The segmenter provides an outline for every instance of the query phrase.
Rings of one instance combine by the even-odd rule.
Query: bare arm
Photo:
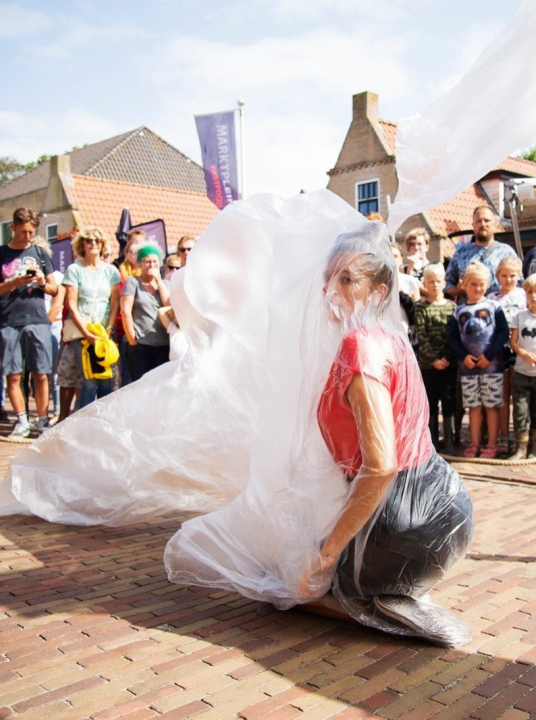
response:
[[[169,316],[169,312],[172,308],[168,305],[169,306],[164,306],[158,309],[158,315],[161,322],[163,326],[168,330],[171,320]]]
[[[372,516],[386,495],[392,481],[397,473],[396,444],[391,400],[388,390],[378,381],[366,378],[359,374],[354,377],[346,394],[354,414],[359,433],[363,462],[358,475],[353,482],[352,490],[345,507],[335,526],[323,545],[322,554],[326,559],[333,557],[338,560],[343,550]]]
[[[388,391],[380,382],[358,374],[353,379],[347,392],[347,397],[353,411],[359,434],[363,462],[358,474],[352,484],[352,488],[346,504],[333,529],[323,544],[318,560],[308,573],[303,576],[299,583],[302,594],[309,597],[319,597],[327,591],[341,554],[345,548],[373,515],[385,498],[398,471],[396,451],[396,442],[391,398]]]
[[[519,345],[519,329],[514,328],[511,335],[510,342],[511,347],[514,352],[522,358],[531,363],[536,365],[536,355],[525,350]]]
[[[59,285],[57,293],[52,302],[48,315],[49,319],[51,323],[57,320],[61,319],[61,316],[66,295],[66,290],[65,286]]]
[[[134,295],[127,295],[123,294],[120,299],[122,320],[125,333],[129,345],[136,345],[137,343],[134,326],[132,312],[134,301]]]
[[[119,310],[120,305],[119,284],[111,286],[110,306],[111,306],[108,329],[110,335],[115,327]]]

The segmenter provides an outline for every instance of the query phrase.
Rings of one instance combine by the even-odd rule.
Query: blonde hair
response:
[[[516,271],[520,276],[522,273],[522,262],[519,257],[513,256],[507,256],[500,261],[495,272],[496,276],[503,268],[508,268]]]
[[[110,249],[110,247],[108,239],[103,230],[97,227],[88,227],[76,234],[71,243],[72,248],[75,255],[82,258],[85,258],[85,239],[101,240],[100,251],[100,258]]]
[[[423,280],[425,280],[430,276],[438,277],[444,280],[446,275],[444,267],[441,263],[431,263],[426,265],[423,272]]]
[[[536,290],[536,273],[533,273],[525,279],[522,286],[525,291],[531,291]]]
[[[405,235],[404,242],[407,251],[417,238],[423,237],[428,250],[430,242],[430,236],[424,227],[418,227],[412,229]]]
[[[193,236],[189,235],[183,235],[180,239],[177,245],[177,251],[185,241],[192,241],[195,245],[197,238]]]
[[[462,281],[462,287],[465,287],[467,283],[471,277],[478,277],[484,280],[489,288],[490,282],[491,281],[490,272],[487,266],[480,262],[476,261],[469,263],[464,273]]]
[[[180,266],[182,263],[180,256],[176,254],[172,254],[167,257],[165,265],[168,269],[170,261],[177,262]]]
[[[49,242],[45,238],[41,236],[34,236],[31,241],[32,244],[41,248],[52,258],[53,252]]]

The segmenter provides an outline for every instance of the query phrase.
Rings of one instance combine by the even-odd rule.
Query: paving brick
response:
[[[504,689],[490,700],[473,711],[473,717],[479,720],[494,720],[507,710],[511,708],[523,698],[526,694],[530,692],[529,687],[513,683]]]
[[[488,698],[491,698],[502,690],[512,682],[518,680],[522,675],[527,673],[526,666],[516,663],[510,663],[494,674],[481,685],[474,688],[473,692]]]

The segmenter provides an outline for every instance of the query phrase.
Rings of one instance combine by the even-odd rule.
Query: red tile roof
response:
[[[482,204],[488,204],[485,197],[475,184],[471,186],[449,200],[422,213],[434,233],[444,236],[459,232],[471,230],[473,212],[475,207]]]
[[[396,143],[397,125],[393,122],[379,119],[379,123],[381,128],[383,132],[384,137],[392,155],[396,154],[395,153]]]
[[[523,176],[536,177],[536,162],[524,159],[519,157],[509,156],[497,166],[496,170],[501,170]]]
[[[199,235],[218,212],[217,208],[204,194],[173,189],[110,180],[74,174],[72,191],[84,225],[95,225],[102,228],[110,239],[115,241],[115,234],[123,208],[128,206],[134,225],[161,218],[165,222],[168,245],[175,245],[183,234]]]

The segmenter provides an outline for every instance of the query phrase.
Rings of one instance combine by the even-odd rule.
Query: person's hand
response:
[[[407,257],[407,273],[410,274],[415,270],[420,270],[422,267],[422,260],[419,255],[415,254]]]
[[[42,289],[46,284],[46,278],[44,274],[41,269],[36,269],[36,274],[34,277],[34,282],[36,282]]]
[[[449,361],[445,358],[440,358],[442,359],[435,360],[432,364],[434,368],[438,370],[442,370],[446,369],[450,365]]]
[[[24,274],[25,275],[20,275],[13,278],[12,277],[13,289],[20,287],[25,287],[30,285],[35,282],[36,276]]]
[[[475,368],[476,367],[478,362],[478,358],[469,354],[464,358],[463,363],[467,368],[471,370]]]
[[[86,329],[84,329],[83,335],[84,339],[88,341],[90,344],[94,345],[96,340],[101,339],[100,337],[91,333]]]
[[[486,358],[484,354],[482,354],[478,357],[476,365],[481,369],[487,369],[491,363],[491,361]]]
[[[323,597],[329,590],[331,586],[331,582],[336,570],[338,558],[326,558],[321,555],[315,559],[311,566],[300,578],[298,585],[299,590],[302,596],[313,599]]]
[[[152,279],[159,280],[161,279],[160,270],[159,268],[155,267],[150,267],[147,272],[148,276]]]
[[[131,346],[133,346],[137,345],[137,340],[134,336],[134,338],[129,338],[127,337],[128,344]]]
[[[522,357],[529,362],[534,365],[536,365],[536,354],[532,353],[528,351],[524,351]]]

